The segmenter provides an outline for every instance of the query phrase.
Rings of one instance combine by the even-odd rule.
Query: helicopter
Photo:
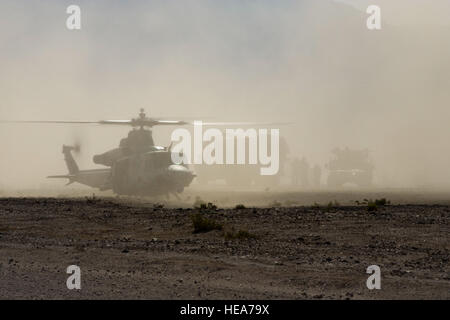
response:
[[[191,183],[196,176],[185,164],[173,164],[171,146],[165,147],[155,145],[152,135],[151,127],[165,125],[175,126],[186,125],[190,123],[183,121],[175,121],[150,118],[146,116],[144,109],[141,109],[138,117],[130,120],[75,121],[5,121],[9,122],[32,123],[92,124],[109,125],[124,125],[133,127],[127,137],[122,139],[118,147],[93,157],[93,163],[107,167],[102,169],[80,170],[72,154],[80,151],[80,145],[70,146],[64,145],[62,150],[68,173],[61,175],[53,175],[46,178],[59,179],[68,179],[67,185],[78,183],[104,191],[112,190],[116,195],[133,196],[148,196],[173,195],[178,198],[178,194],[182,193]]]

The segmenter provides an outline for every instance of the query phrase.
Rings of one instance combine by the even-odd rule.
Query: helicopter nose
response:
[[[170,165],[168,168],[169,174],[173,176],[176,179],[183,179],[186,183],[190,183],[196,175],[186,167],[179,165]]]

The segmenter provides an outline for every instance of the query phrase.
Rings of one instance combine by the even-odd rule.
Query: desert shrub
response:
[[[312,206],[313,209],[320,209],[320,204],[319,204],[316,202],[314,202],[314,204]]]
[[[243,204],[240,204],[236,205],[235,209],[245,209],[246,208]]]
[[[369,201],[367,205],[367,209],[370,213],[371,212],[377,211],[377,204],[375,202],[371,201]]]
[[[203,233],[208,232],[214,230],[222,230],[223,228],[222,224],[220,224],[215,221],[204,216],[203,214],[198,213],[191,216],[191,218],[194,229],[194,233]]]
[[[206,202],[202,200],[199,196],[196,196],[195,201],[193,205],[194,208],[201,208],[202,205],[206,205]]]
[[[380,198],[382,199],[376,199],[374,203],[378,206],[385,206],[390,204],[390,201],[385,198]]]
[[[212,210],[216,210],[217,209],[217,205],[213,204],[215,203],[209,202],[206,207],[206,209]]]
[[[197,196],[195,201],[194,203],[194,207],[195,209],[206,210],[216,210],[217,208],[217,207],[214,203],[210,202],[207,203],[201,199],[201,198]]]
[[[155,203],[153,206],[154,209],[163,209],[164,208],[164,204],[159,203]]]
[[[378,207],[389,205],[391,202],[385,198],[380,198],[382,199],[374,199],[376,200],[368,199],[363,199],[363,201],[362,202],[356,201],[354,202],[358,205],[367,205],[367,208],[369,212],[377,211]]]
[[[90,204],[94,204],[100,201],[96,196],[94,192],[92,195],[92,197],[88,197],[88,196],[85,197],[86,203]]]
[[[320,205],[319,203],[315,202],[314,203],[311,207],[314,209],[319,210],[321,209],[327,212],[331,210],[340,206],[340,203],[335,200],[336,201],[331,201],[326,205]]]
[[[335,200],[334,202],[332,201],[329,202],[327,206],[328,209],[338,208],[340,205],[340,203],[339,202]]]

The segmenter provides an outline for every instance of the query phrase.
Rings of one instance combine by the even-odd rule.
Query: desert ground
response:
[[[4,197],[0,199],[0,299],[450,299],[450,198],[449,194],[417,191],[393,191],[247,192],[236,190],[231,192],[202,191],[201,201],[213,203],[205,208],[195,208],[200,202],[195,191],[183,195],[181,200],[173,200],[102,196]],[[370,290],[366,287],[367,269],[371,264],[381,267],[381,290]],[[78,265],[81,269],[81,290],[69,290],[66,285],[68,265]],[[213,226],[211,231],[195,233],[193,217],[199,217]],[[371,208],[364,200],[383,198],[390,199],[391,204]]]

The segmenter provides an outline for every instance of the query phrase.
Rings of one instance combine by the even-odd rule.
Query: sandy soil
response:
[[[199,210],[173,204],[168,208],[142,200],[119,199],[3,198],[0,202],[0,298],[13,299],[23,298],[38,299],[109,299],[322,299],[450,299],[450,206],[444,204],[434,205],[392,205],[378,208],[376,212],[368,212],[367,207],[341,204],[335,207],[299,206],[261,208],[203,210],[202,214],[221,225],[224,229],[194,234],[191,216]],[[66,286],[66,267],[73,264],[81,266],[82,290],[68,290]],[[373,264],[381,266],[382,290],[368,290],[366,268]],[[252,237],[229,239],[225,237],[226,232],[248,231]],[[347,201],[360,195],[347,195]],[[340,197],[335,194],[330,199]]]

